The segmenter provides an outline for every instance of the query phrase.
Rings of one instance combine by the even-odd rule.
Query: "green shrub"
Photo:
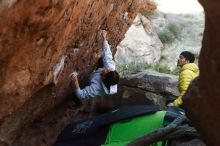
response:
[[[175,69],[172,70],[172,68],[171,70],[169,66],[161,64],[158,62],[153,64],[152,64],[151,68],[156,71],[160,72],[161,73],[171,74],[174,75],[178,75],[179,71],[180,70],[176,67]]]
[[[162,60],[167,60],[169,58],[167,56],[162,54],[159,60],[160,63]]]
[[[175,24],[173,23],[171,23],[167,25],[167,29],[177,38],[179,38],[179,34],[181,33],[181,28]]]
[[[177,66],[175,69],[171,70],[170,74],[177,75],[179,74],[179,68]]]
[[[149,18],[150,19],[155,19],[159,17],[159,16],[158,12],[154,11],[152,12],[146,11],[148,12],[143,12],[143,15]]]
[[[171,31],[165,30],[161,32],[158,34],[158,35],[160,39],[163,44],[170,44],[172,42],[174,42],[172,41],[176,38],[175,37],[172,33],[169,32]]]
[[[137,73],[146,69],[150,69],[154,70],[158,72],[169,74],[178,75],[178,68],[176,68],[173,70],[171,70],[168,66],[164,65],[163,65],[158,62],[152,64],[142,63],[133,62],[128,64],[122,65],[118,65],[117,68],[118,73],[119,71],[120,76],[124,77],[124,76]]]
[[[157,62],[158,63],[153,64],[152,69],[158,72],[166,73],[170,73],[168,72],[170,71],[167,66],[163,65],[162,65]]]
[[[132,63],[121,65],[117,65],[117,70],[121,76],[125,76],[130,74],[134,74],[139,72],[147,68],[148,68],[149,65],[147,63],[143,63],[131,62]]]
[[[181,34],[181,30],[180,27],[173,23],[171,23],[167,24],[165,27],[164,25],[163,31],[159,32],[158,35],[160,39],[163,44],[169,44],[173,42],[174,39],[175,41],[175,38],[179,38],[180,34]]]

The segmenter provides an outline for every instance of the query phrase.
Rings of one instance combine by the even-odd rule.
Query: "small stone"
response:
[[[45,38],[41,38],[37,41],[37,45],[41,45],[45,42]]]

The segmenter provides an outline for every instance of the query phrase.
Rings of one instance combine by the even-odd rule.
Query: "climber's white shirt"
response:
[[[103,54],[102,52],[103,62],[104,68],[102,68],[100,68],[94,71],[91,76],[90,79],[90,85],[85,87],[86,88],[81,89],[79,88],[75,90],[77,96],[81,99],[94,98],[94,97],[108,95],[117,93],[117,85],[110,86],[110,91],[108,90],[102,81],[101,76],[101,74],[103,70],[105,68],[111,68],[109,69],[115,70],[115,63],[112,56],[112,51],[111,53],[110,47],[107,41],[104,41],[103,48]]]

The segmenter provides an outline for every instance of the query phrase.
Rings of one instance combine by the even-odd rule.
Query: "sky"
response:
[[[166,13],[170,13],[183,14],[199,12],[203,11],[203,8],[202,7],[197,0],[155,0],[158,5],[158,10],[159,10]]]

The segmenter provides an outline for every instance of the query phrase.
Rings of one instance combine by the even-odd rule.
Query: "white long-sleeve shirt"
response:
[[[81,89],[79,88],[75,90],[77,96],[81,99],[94,98],[94,97],[106,95],[113,94],[117,93],[117,85],[114,85],[110,86],[110,92],[104,84],[101,78],[101,74],[103,70],[105,68],[110,68],[113,70],[115,70],[115,63],[112,56],[112,51],[111,53],[110,47],[108,43],[108,41],[104,41],[103,48],[103,50],[102,55],[104,68],[97,69],[92,74],[90,78],[90,85],[85,87],[86,88]]]

